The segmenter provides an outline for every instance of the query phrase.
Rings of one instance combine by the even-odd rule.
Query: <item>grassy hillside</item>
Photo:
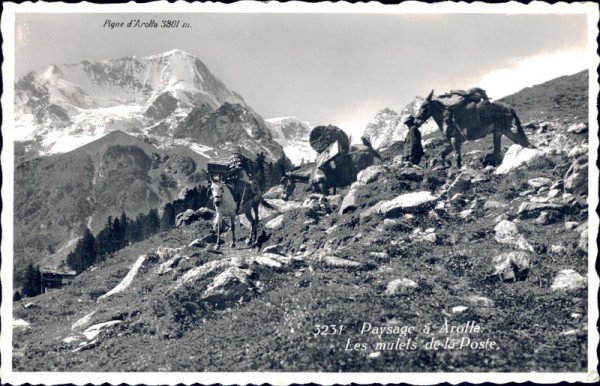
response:
[[[587,122],[588,114],[588,86],[589,72],[587,70],[574,74],[560,77],[541,84],[526,88],[516,93],[499,100],[515,108],[520,118],[525,122],[533,120],[540,120],[538,121],[561,119]]]

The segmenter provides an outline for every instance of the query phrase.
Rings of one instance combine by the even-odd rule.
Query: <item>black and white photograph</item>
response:
[[[597,291],[598,181],[598,7],[595,3],[529,4],[404,3],[395,5],[244,2],[229,4],[6,4],[2,17],[3,54],[2,135],[2,378],[9,383],[193,383],[403,382],[598,381]]]

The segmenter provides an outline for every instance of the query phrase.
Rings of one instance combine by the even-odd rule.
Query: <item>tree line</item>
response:
[[[85,229],[75,248],[67,257],[68,266],[79,274],[95,263],[103,261],[110,255],[131,244],[148,238],[160,232],[167,231],[175,227],[175,221],[177,214],[181,213],[188,209],[196,210],[207,205],[207,187],[201,186],[187,191],[185,197],[166,204],[160,217],[157,209],[151,209],[147,214],[140,213],[134,218],[128,217],[124,211],[119,217],[109,216],[103,228],[95,237],[89,228]]]

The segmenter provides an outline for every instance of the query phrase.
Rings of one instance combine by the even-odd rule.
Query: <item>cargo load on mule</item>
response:
[[[339,147],[342,152],[348,152],[350,148],[350,140],[345,132],[336,126],[329,125],[327,126],[316,126],[311,132],[309,136],[309,142],[311,146],[317,153],[321,153],[327,149],[333,142],[338,141],[339,143]]]
[[[346,133],[335,126],[330,125],[326,126],[317,126],[311,131],[309,139],[311,145],[319,154],[316,159],[316,166],[312,178],[317,172],[319,168],[326,176],[331,187],[342,187],[350,184],[356,179],[356,169],[350,154],[350,141]]]
[[[229,166],[229,159],[223,158],[216,158],[211,160],[211,161],[207,163],[207,172],[209,179],[214,180],[218,179],[220,181],[224,181],[228,177],[230,169]]]

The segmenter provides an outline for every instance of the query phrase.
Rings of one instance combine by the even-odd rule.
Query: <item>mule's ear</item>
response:
[[[428,95],[426,99],[428,101],[430,101],[432,98],[434,93],[434,89],[432,89],[430,93]]]

